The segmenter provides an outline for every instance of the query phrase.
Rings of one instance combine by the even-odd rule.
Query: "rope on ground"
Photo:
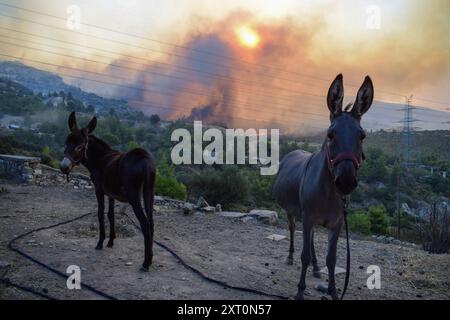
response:
[[[79,220],[93,213],[91,212],[78,216],[78,217],[61,222],[52,225],[31,230],[16,237],[9,241],[7,246],[9,250],[13,251],[19,254],[25,258],[37,264],[55,274],[65,279],[69,277],[68,275],[58,270],[35,258],[31,256],[19,249],[13,246],[14,242],[26,236],[39,231],[51,229],[63,225],[68,224],[75,221]],[[82,287],[98,295],[110,300],[116,300],[118,299],[108,294],[85,283],[81,283]]]
[[[223,281],[212,278],[208,276],[199,270],[185,262],[176,252],[164,244],[158,241],[154,240],[155,243],[162,248],[170,253],[174,257],[186,268],[199,276],[203,279],[209,282],[231,289],[244,292],[251,293],[268,297],[276,298],[284,300],[288,300],[290,298],[285,296],[274,294],[272,294],[261,291],[255,289],[237,286],[231,285]],[[136,224],[134,220],[125,213],[121,213],[129,219],[134,226],[140,230],[140,227]]]
[[[51,296],[38,291],[30,287],[28,287],[15,283],[8,279],[0,279],[0,282],[3,283],[8,286],[11,286],[23,291],[39,296],[42,298],[49,300],[58,300],[58,299]]]
[[[166,245],[157,241],[153,241],[159,246],[170,253],[174,257],[186,268],[199,276],[203,279],[207,281],[230,289],[264,296],[274,298],[285,300],[289,299],[289,297],[275,294],[271,294],[261,291],[255,289],[231,285],[223,281],[212,278],[208,276],[199,270],[185,262],[177,253]],[[90,212],[80,216],[48,226],[31,230],[16,237],[9,241],[7,246],[9,250],[16,252],[25,258],[37,264],[55,274],[65,279],[69,277],[68,275],[31,256],[19,249],[13,246],[14,242],[33,233],[54,228],[63,225],[79,220],[94,213]],[[29,292],[50,300],[55,300],[57,299],[48,295],[35,291],[34,289],[17,284],[14,284],[8,280],[4,279],[0,279],[1,281],[24,291]],[[85,283],[81,283],[81,286],[86,289],[109,300],[118,300],[113,296],[108,294],[92,286]],[[137,229],[141,229],[136,224],[132,218],[125,213],[123,213]]]

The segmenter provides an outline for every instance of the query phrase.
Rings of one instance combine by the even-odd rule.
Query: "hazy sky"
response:
[[[343,72],[347,94],[353,95],[366,74],[372,76],[375,86],[377,100],[403,102],[405,94],[414,94],[414,104],[445,110],[450,107],[450,38],[449,33],[450,1],[330,1],[251,0],[241,1],[191,0],[187,1],[115,0],[79,1],[75,0],[13,1],[1,0],[1,2],[63,18],[70,16],[67,10],[71,4],[80,8],[82,26],[79,30],[68,30],[65,20],[0,5],[0,13],[25,20],[20,20],[0,16],[0,27],[22,31],[26,34],[0,28],[1,53],[24,58],[24,63],[53,71],[55,67],[30,61],[39,61],[107,74],[105,78],[91,73],[90,77],[132,86],[163,87],[180,92],[170,98],[161,94],[145,92],[133,93],[123,88],[83,82],[72,78],[67,80],[93,90],[111,94],[120,93],[135,99],[155,103],[176,105],[175,110],[212,104],[219,105],[222,112],[228,103],[241,110],[246,106],[260,107],[266,119],[281,119],[274,111],[298,108],[323,113],[316,105],[323,104],[328,86],[337,73]],[[243,26],[247,27],[258,36],[259,43],[254,47],[249,46],[236,34],[236,29]],[[174,80],[156,73],[175,75],[184,68],[186,80]],[[58,69],[61,73],[85,77],[84,73],[71,69]],[[210,96],[196,97],[184,93],[189,90],[199,92],[212,92]],[[189,70],[193,69],[221,76],[221,81]],[[87,24],[118,30],[121,34],[92,27]],[[242,111],[240,117],[255,116],[252,111]],[[108,66],[108,63],[124,66],[129,69]],[[27,20],[55,27],[50,28]],[[183,47],[195,48],[190,52]],[[202,64],[203,59],[211,65]]]

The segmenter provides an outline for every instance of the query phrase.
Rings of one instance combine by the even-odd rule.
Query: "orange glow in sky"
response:
[[[249,48],[255,48],[260,42],[260,37],[258,33],[254,30],[246,26],[242,26],[236,29],[236,34],[241,44]]]

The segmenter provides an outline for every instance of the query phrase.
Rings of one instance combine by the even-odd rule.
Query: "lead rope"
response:
[[[348,204],[349,202],[348,197],[343,197],[343,201],[344,219],[346,235],[346,244],[347,248],[346,263],[346,270],[344,286],[342,294],[340,300],[343,300],[345,294],[348,286],[350,273],[350,251],[349,238],[348,227],[347,218],[348,210],[347,212]]]

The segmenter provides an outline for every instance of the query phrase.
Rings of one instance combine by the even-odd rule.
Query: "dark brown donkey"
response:
[[[301,256],[302,270],[296,298],[302,299],[306,287],[305,278],[308,265],[312,262],[314,276],[320,277],[313,241],[313,225],[324,225],[328,230],[328,251],[326,259],[326,263],[328,270],[328,292],[334,300],[338,298],[336,291],[334,274],[336,262],[336,254],[338,237],[344,220],[344,197],[350,194],[357,186],[357,176],[358,170],[364,157],[362,148],[365,133],[360,124],[361,116],[368,111],[372,103],[374,91],[371,79],[367,76],[358,92],[352,110],[348,111],[350,105],[342,111],[344,92],[342,75],[339,74],[329,88],[327,99],[331,124],[327,132],[327,136],[320,151],[314,154],[299,150],[294,151],[285,156],[280,165],[278,174],[273,189],[273,193],[278,203],[287,213],[290,232],[290,244],[288,260],[288,264],[292,264],[293,260],[294,244],[295,220],[301,218],[303,225],[303,248]],[[346,279],[347,285],[349,269],[347,270]]]
[[[155,175],[156,170],[154,161],[148,152],[139,148],[123,153],[114,150],[105,142],[91,134],[95,129],[97,121],[94,116],[85,128],[78,128],[75,113],[71,112],[68,121],[70,132],[66,139],[63,159],[60,164],[60,169],[64,174],[68,174],[74,166],[81,163],[88,169],[94,186],[98,204],[98,214],[100,234],[96,249],[102,249],[105,236],[104,213],[105,207],[104,200],[105,194],[109,200],[108,218],[110,223],[110,232],[107,246],[112,248],[115,237],[114,218],[114,200],[130,203],[139,222],[144,236],[145,256],[141,270],[147,271],[152,262],[153,252],[153,236],[154,232],[153,211]],[[141,204],[141,193],[143,198],[145,214]]]

